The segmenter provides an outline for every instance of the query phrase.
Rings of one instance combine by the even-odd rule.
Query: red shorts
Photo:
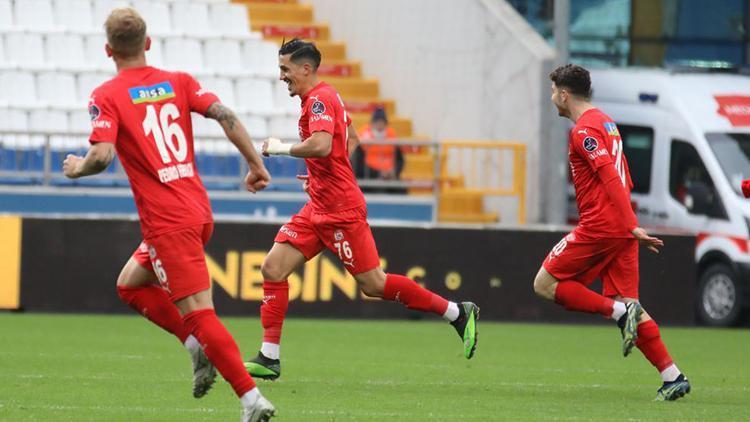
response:
[[[142,242],[133,254],[133,258],[143,267],[154,272],[161,286],[169,295],[171,300],[175,302],[191,295],[210,288],[210,279],[205,260],[204,247],[208,242],[213,232],[213,222],[186,228],[156,236]]]
[[[362,207],[335,213],[325,214],[313,212],[310,206],[306,204],[290,221],[281,227],[274,241],[280,243],[288,243],[297,249],[309,260],[322,251],[324,247],[336,254],[352,276],[380,267],[379,257],[371,230],[366,220],[367,214],[366,207]]]
[[[542,265],[549,273],[560,281],[571,280],[580,282],[588,286],[597,278],[602,278],[602,295],[609,297],[619,296],[638,299],[639,271],[639,246],[637,240],[633,238],[596,239],[582,235],[574,230],[562,239],[550,252]]]

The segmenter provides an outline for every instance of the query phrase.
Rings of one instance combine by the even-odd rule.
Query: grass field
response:
[[[676,360],[689,377],[694,389],[686,399],[668,403],[652,401],[660,382],[657,374],[637,350],[627,360],[620,356],[619,333],[615,327],[482,323],[478,353],[470,362],[461,357],[461,344],[450,327],[437,321],[348,321],[291,319],[285,324],[282,376],[278,382],[259,382],[262,391],[279,409],[279,421],[420,420],[750,420],[750,330],[665,328],[661,331]],[[195,421],[233,421],[239,419],[240,407],[227,383],[221,380],[206,398],[192,399],[189,357],[175,339],[136,316],[83,316],[0,314],[0,420]],[[225,318],[246,356],[255,353],[261,332],[257,318]]]

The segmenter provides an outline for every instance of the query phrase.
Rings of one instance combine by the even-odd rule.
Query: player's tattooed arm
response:
[[[212,119],[216,120],[224,127],[228,128],[229,130],[233,130],[238,121],[237,117],[233,111],[219,102],[214,102],[207,110],[205,116]]]
[[[95,142],[89,149],[85,157],[82,157],[71,154],[67,155],[63,163],[63,171],[67,178],[77,178],[100,173],[108,167],[114,158],[115,154],[115,149],[114,144],[106,142]]]

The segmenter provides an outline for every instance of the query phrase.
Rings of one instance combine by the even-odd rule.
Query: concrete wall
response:
[[[492,139],[524,142],[528,147],[527,171],[528,217],[531,222],[538,219],[540,206],[538,173],[541,140],[548,138],[552,109],[549,103],[547,75],[553,64],[554,53],[542,38],[507,3],[496,0],[362,0],[352,1],[330,0],[309,0],[315,7],[316,19],[330,24],[333,39],[346,41],[350,58],[362,61],[365,76],[380,78],[382,96],[396,99],[398,113],[413,119],[416,134],[442,139]],[[507,201],[496,202],[506,222],[515,222],[515,207]]]

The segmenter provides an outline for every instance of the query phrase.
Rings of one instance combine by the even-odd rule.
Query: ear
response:
[[[149,51],[151,46],[152,41],[150,37],[148,36],[147,35],[145,42],[145,51]]]
[[[113,58],[113,51],[109,45],[108,43],[106,44],[105,45],[105,50],[107,57],[111,58],[112,56]]]

